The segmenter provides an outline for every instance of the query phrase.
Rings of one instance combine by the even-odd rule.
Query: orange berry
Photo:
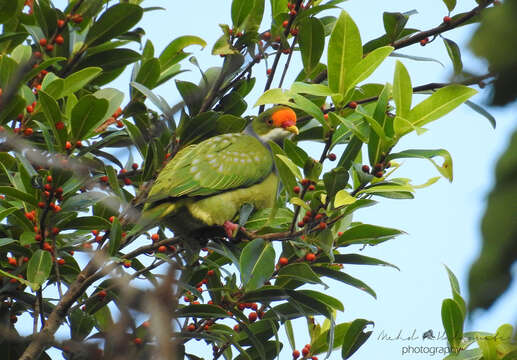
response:
[[[196,330],[196,326],[193,324],[189,324],[187,328],[188,331],[192,332]]]
[[[47,44],[45,48],[46,50],[50,52],[51,51],[53,51],[54,47],[52,44]]]
[[[55,43],[59,45],[62,45],[64,43],[64,39],[62,35],[57,35],[55,39]]]
[[[311,184],[310,186],[309,184],[308,190],[310,191],[314,191],[315,190],[315,186]]]
[[[137,337],[133,339],[133,343],[136,345],[141,345],[142,343],[143,342],[141,338]]]
[[[115,217],[114,216],[110,216],[109,221],[112,222],[114,221]]]
[[[258,316],[256,312],[251,312],[248,316],[249,321],[252,322],[256,321]]]
[[[8,259],[8,263],[13,266],[17,266],[17,262],[16,258],[10,257]]]
[[[101,176],[100,179],[100,181],[107,183],[108,183],[109,179],[108,176]]]
[[[271,37],[271,33],[269,31],[265,31],[267,32],[263,33],[262,38],[265,40],[269,40]]]
[[[296,350],[295,349],[292,353],[293,359],[297,359],[300,355],[300,351]]]
[[[43,250],[50,251],[52,251],[52,247],[49,243],[45,242],[43,245]]]
[[[58,227],[53,227],[51,231],[53,235],[55,235],[59,234],[60,230]]]
[[[27,136],[31,136],[33,133],[33,129],[29,127],[30,128],[26,128],[24,131],[24,135]]]
[[[327,223],[325,222],[320,222],[318,226],[319,226],[319,229],[323,230],[327,228]]]
[[[282,266],[284,266],[288,264],[289,262],[288,258],[284,257],[280,257],[279,260],[278,264],[279,263]]]
[[[351,101],[348,105],[349,108],[353,109],[357,108],[358,105],[357,102],[353,101]]]
[[[70,150],[72,147],[72,145],[70,141],[66,141],[65,145],[65,149],[68,150]]]
[[[299,186],[294,186],[293,191],[295,194],[299,194],[301,189],[300,188]]]
[[[132,264],[131,260],[124,260],[123,265],[126,269],[127,268],[131,267],[131,263]]]
[[[451,21],[451,17],[447,16],[446,15],[443,19],[443,22],[446,23],[450,22]]]
[[[98,292],[98,296],[102,298],[106,297],[107,296],[107,292],[104,290],[102,290]]]
[[[132,183],[131,179],[130,179],[126,177],[125,179],[124,177],[124,181],[125,185],[131,185]]]
[[[158,252],[165,253],[167,251],[167,247],[163,245],[158,248]]]
[[[151,235],[151,239],[154,243],[155,242],[159,241],[160,237],[161,236],[157,233],[155,233]]]
[[[268,76],[269,75],[272,73],[272,69],[270,67],[269,70],[268,68],[266,72]]]
[[[286,28],[289,22],[287,21],[289,20],[284,20],[282,24],[282,27]]]
[[[213,271],[215,270],[208,270],[207,275],[208,276],[213,276],[215,272]]]
[[[239,332],[240,331],[240,327],[239,324],[236,324],[233,328],[233,329],[235,332]]]
[[[27,113],[31,113],[35,110],[34,109],[32,105],[28,105],[26,108]]]
[[[316,255],[313,253],[307,253],[305,257],[306,260],[311,262],[315,260],[316,259]]]
[[[65,22],[64,20],[60,19],[58,20],[57,21],[57,25],[60,29],[61,28],[64,26]]]
[[[63,259],[61,258],[57,260],[57,262],[59,265],[63,265],[67,262]]]
[[[39,44],[42,46],[46,46],[47,44],[47,39],[45,38],[43,38],[39,40]]]
[[[149,328],[150,324],[150,322],[148,321],[144,321],[141,325],[143,326],[141,327],[148,328]]]
[[[60,121],[55,124],[57,130],[61,130],[64,129],[65,125],[63,122]]]

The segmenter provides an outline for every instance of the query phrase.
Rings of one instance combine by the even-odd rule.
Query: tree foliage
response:
[[[452,83],[415,85],[402,61],[397,62],[389,84],[368,83],[368,78],[389,56],[408,57],[397,50],[413,45],[427,45],[455,28],[478,21],[481,13],[491,10],[492,1],[478,0],[470,12],[452,15],[432,29],[406,28],[411,13],[383,13],[385,34],[364,42],[352,17],[338,7],[342,1],[232,0],[230,25],[220,25],[221,35],[212,48],[212,55],[221,56],[221,66],[204,70],[186,49],[209,45],[197,36],[177,36],[158,54],[150,40],[142,43],[143,29],[136,27],[146,12],[160,9],[143,7],[143,1],[71,0],[65,9],[58,9],[48,0],[0,0],[0,121],[1,125],[0,208],[1,315],[4,326],[0,351],[8,359],[48,359],[47,348],[57,349],[67,359],[116,357],[201,358],[189,344],[201,340],[208,345],[214,359],[272,359],[281,352],[296,351],[293,319],[307,319],[310,340],[299,356],[326,356],[338,348],[343,359],[350,358],[371,335],[372,320],[356,319],[337,324],[336,313],[345,309],[342,301],[325,293],[326,281],[331,278],[376,298],[374,288],[344,271],[344,264],[395,266],[355,252],[353,245],[376,246],[400,235],[404,231],[352,220],[355,211],[386,199],[411,199],[418,188],[434,183],[437,177],[420,186],[396,175],[399,158],[421,158],[432,162],[441,177],[453,181],[452,156],[444,149],[403,149],[397,143],[411,132],[424,133],[426,125],[448,114],[476,93],[472,86],[494,74],[471,76],[463,71],[459,47],[451,40],[443,38],[456,75]],[[153,233],[136,231],[135,223],[150,187],[163,166],[183,148],[219,134],[242,131],[247,122],[242,116],[256,110],[262,112],[267,104],[286,104],[297,111],[300,134],[280,145],[270,144],[282,186],[274,208],[251,212],[244,208],[236,220],[242,227],[235,240],[211,235],[194,245],[171,233],[164,222]],[[453,322],[444,323],[451,345],[462,328],[465,311],[457,297],[444,303],[442,314]],[[265,88],[257,100],[250,96],[256,81],[258,63],[270,63]],[[182,102],[172,105],[154,89],[173,79]],[[181,80],[182,64],[188,58],[202,71],[199,84]],[[109,84],[132,65],[129,96]],[[18,335],[16,322],[19,315],[32,319],[33,337]],[[325,144],[317,160],[299,146],[302,141]],[[60,327],[69,327],[69,338],[53,339]],[[296,81],[285,85],[285,73],[290,70],[298,73]],[[304,69],[292,69],[292,56],[301,56]],[[289,345],[279,339],[280,328],[285,328]],[[444,1],[449,11],[453,13],[456,1]],[[415,93],[429,94],[423,101],[412,98]],[[492,119],[480,106],[470,103],[473,108]],[[267,6],[271,9],[271,18],[263,17]],[[322,165],[335,160],[327,172]],[[135,52],[133,44],[142,44],[142,50]]]

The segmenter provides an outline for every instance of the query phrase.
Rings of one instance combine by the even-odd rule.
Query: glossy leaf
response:
[[[27,265],[27,280],[37,286],[31,286],[34,291],[38,289],[49,277],[52,266],[52,258],[51,254],[47,251],[42,250],[38,248],[31,257]]]
[[[96,77],[101,73],[102,69],[98,67],[88,67],[90,68],[85,68],[74,73],[70,75],[64,79],[64,90],[61,96],[63,97],[75,92],[83,88]]]
[[[456,0],[442,0],[447,7],[447,8],[449,11],[449,12],[453,11],[456,5]]]
[[[274,271],[275,263],[275,252],[270,242],[266,242],[262,239],[255,239],[245,246],[241,254],[239,262],[240,266],[241,280],[247,290],[251,290],[259,288],[270,278]]]
[[[404,28],[408,20],[408,16],[399,12],[383,12],[383,21],[386,34],[391,41],[392,42],[398,39],[400,34]]]
[[[397,115],[405,118],[409,113],[411,108],[413,91],[411,82],[409,74],[405,66],[398,60],[396,63],[394,78],[393,83],[393,98],[395,103]]]
[[[326,267],[320,266],[313,266],[312,268],[315,272],[321,276],[329,277],[347,284],[357,288],[367,293],[376,298],[376,294],[373,289],[372,289],[366,284],[360,280],[353,277],[343,272],[331,269]]]
[[[370,321],[363,319],[355,319],[346,330],[344,336],[342,347],[342,359],[347,359],[351,357],[364,343],[371,335],[373,331],[363,332],[366,326],[373,323]]]
[[[356,25],[348,13],[342,11],[336,23],[328,44],[328,77],[329,87],[336,93],[343,94],[347,91],[346,84],[348,73],[355,65],[361,61],[362,55],[362,46],[359,31]]]
[[[99,99],[92,95],[87,95],[82,97],[72,111],[71,128],[71,133],[74,140],[83,140],[87,135],[92,134],[95,129],[100,126],[109,106],[109,102],[104,99]]]
[[[319,277],[317,275],[311,268],[310,266],[305,263],[293,263],[283,267],[279,270],[275,284],[275,286],[282,287],[286,287],[286,284],[293,280],[299,281],[303,283],[323,284]]]
[[[327,195],[329,199],[332,199],[337,193],[342,191],[346,186],[348,182],[349,176],[348,172],[344,168],[340,167],[336,167],[324,175],[323,178],[324,184],[327,191]],[[337,205],[336,202],[338,202],[337,197],[333,206],[338,207],[345,204]]]
[[[378,242],[385,241],[399,235],[404,234],[403,231],[391,228],[365,224],[362,224],[355,226],[346,231],[339,237],[338,242],[339,245],[358,243],[370,243],[374,244]]]
[[[85,43],[89,46],[93,46],[101,44],[109,40],[126,32],[139,22],[143,14],[142,8],[137,5],[126,3],[120,3],[108,8],[92,26],[89,30],[85,40]]]
[[[344,86],[345,91],[348,91],[355,87],[355,86],[369,77],[385,59],[386,57],[390,55],[394,48],[390,46],[384,46],[374,50],[368,54],[350,69],[345,69],[350,72],[346,73],[346,78]]]
[[[454,74],[456,75],[461,74],[461,73],[463,69],[463,65],[461,57],[461,53],[459,48],[457,44],[453,41],[449,39],[443,37],[443,41],[445,45],[448,54],[452,62],[454,70]]]
[[[449,152],[444,149],[429,150],[409,149],[411,150],[406,150],[399,153],[393,153],[388,156],[386,160],[389,161],[393,159],[406,158],[420,158],[429,160],[435,167],[439,171],[441,175],[447,179],[452,182],[453,178],[453,169],[452,158]],[[436,163],[433,158],[439,156],[444,160],[441,166]]]
[[[489,112],[479,105],[469,100],[464,103],[472,109],[486,118],[494,129],[496,128],[496,120],[494,116],[489,113]]]
[[[37,207],[38,203],[37,199],[32,196],[31,195],[20,190],[14,188],[10,186],[0,186],[0,194],[2,194],[33,205]]]
[[[88,313],[79,309],[74,309],[69,316],[70,322],[71,338],[76,341],[81,341],[90,333],[93,328],[95,324],[95,318]]]
[[[456,302],[452,299],[445,299],[442,303],[441,313],[443,326],[447,335],[448,340],[453,352],[457,352],[459,349],[459,345],[463,337],[463,316],[460,308]]]
[[[187,57],[190,53],[185,52],[184,49],[189,46],[194,45],[199,45],[203,48],[207,45],[205,41],[199,37],[190,35],[184,35],[186,36],[181,36],[173,40],[162,52],[159,57],[161,68],[163,72],[165,69],[169,69],[183,59]]]
[[[325,41],[324,27],[321,21],[318,18],[310,17],[300,22],[299,27],[298,39],[300,46],[300,51],[304,68],[306,74],[310,74],[318,64],[324,49]]]
[[[178,317],[195,317],[218,318],[224,318],[229,316],[226,311],[220,307],[215,305],[201,304],[192,304],[181,308],[176,311],[175,316]]]
[[[413,126],[421,127],[428,123],[444,116],[473,96],[477,91],[471,88],[461,85],[450,85],[438,90],[429,97],[415,106],[408,114],[407,119]],[[395,127],[395,132],[400,136],[404,135],[412,130],[408,125],[399,127],[400,128]]]

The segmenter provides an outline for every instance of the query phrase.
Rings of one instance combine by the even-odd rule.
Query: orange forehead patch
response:
[[[271,116],[272,120],[273,118],[273,123],[275,127],[286,127],[295,125],[296,123],[297,118],[296,117],[296,113],[290,108],[284,108],[274,112]]]

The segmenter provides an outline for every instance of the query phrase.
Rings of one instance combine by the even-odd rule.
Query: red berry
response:
[[[236,324],[233,328],[233,329],[235,332],[239,332],[240,331],[240,327],[239,324]]]
[[[313,356],[312,355],[311,360],[318,360],[318,357],[317,356]]]
[[[38,207],[40,208],[44,208],[45,207],[45,203],[41,201],[39,202],[38,203]]]
[[[47,44],[45,48],[46,50],[50,52],[51,51],[55,48],[54,47],[52,44]]]
[[[323,116],[325,120],[328,120],[329,115],[327,114],[329,113],[325,113]]]
[[[26,108],[27,113],[31,113],[35,110],[34,109],[32,105],[28,105]]]
[[[124,181],[125,185],[131,185],[132,183],[131,179],[127,178],[124,178]]]
[[[310,182],[310,180],[306,178],[305,178],[301,180],[301,185],[305,186],[309,184]]]
[[[159,241],[160,237],[158,233],[155,233],[151,235],[151,239],[154,243],[155,242]]]
[[[52,251],[52,247],[49,243],[45,242],[43,245],[43,250],[50,251]]]
[[[272,69],[270,68],[268,69],[267,69],[266,73],[267,71],[267,75],[270,75],[272,73]]]
[[[62,45],[64,43],[64,39],[62,35],[57,35],[55,39],[55,43],[59,45]]]
[[[323,222],[320,222],[318,226],[319,226],[319,229],[323,230],[327,228],[327,223]]]
[[[348,105],[349,108],[353,109],[357,108],[358,105],[357,102],[353,101],[351,101]]]
[[[257,303],[252,303],[250,308],[255,311],[257,311],[258,307]]]
[[[123,128],[124,126],[123,122],[119,120],[117,120],[116,124],[117,128]]]
[[[315,190],[315,186],[311,184],[310,186],[309,184],[308,190],[310,191],[314,191]]]
[[[287,21],[289,20],[284,20],[282,24],[282,27],[286,28],[289,22]]]
[[[311,345],[309,344],[307,344],[303,347],[306,348],[309,350],[311,349]]]
[[[57,130],[63,130],[65,126],[66,125],[62,122],[60,121],[55,124]]]
[[[50,184],[46,184],[45,183],[44,188],[46,191],[51,191],[52,187]]]
[[[208,270],[207,275],[208,276],[213,276],[215,272],[213,271],[215,270]]]
[[[167,251],[167,247],[163,245],[158,248],[158,252],[165,253]]]
[[[298,227],[304,227],[305,224],[304,221],[300,221],[297,223]]]
[[[336,154],[332,153],[331,153],[327,155],[327,158],[331,161],[335,161],[337,157]]]
[[[303,348],[301,354],[302,352],[303,357],[306,357],[309,353],[311,351],[307,348],[305,347]]]
[[[300,193],[300,189],[301,190],[299,186],[294,186],[293,191],[296,195],[297,194]]]
[[[443,22],[446,23],[450,22],[451,21],[451,17],[447,16],[446,15],[443,19]]]
[[[13,266],[17,266],[17,262],[16,258],[10,257],[8,259],[8,263]]]
[[[311,262],[315,260],[316,259],[316,255],[313,253],[307,253],[305,257],[306,260]]]
[[[239,303],[238,305],[238,309],[242,311],[246,308],[246,304],[244,303]]]
[[[47,44],[47,39],[45,38],[43,38],[39,40],[39,44],[42,46],[46,46]]]
[[[115,218],[114,216],[110,216],[109,219],[110,222],[113,222]]]
[[[131,267],[131,263],[132,264],[131,260],[124,260],[123,265],[126,269],[127,268]]]
[[[109,179],[108,176],[101,176],[100,179],[100,181],[107,183],[108,183]]]
[[[367,165],[363,165],[362,167],[362,171],[366,173],[369,173],[370,171],[370,167]]]
[[[51,181],[53,180],[51,175],[49,175],[46,177],[46,181],[49,183],[53,182]]]
[[[187,330],[191,332],[195,331],[196,327],[194,324],[189,324],[187,328]]]
[[[67,262],[63,259],[61,258],[57,260],[57,262],[59,265],[63,265]]]
[[[53,227],[51,231],[53,235],[55,235],[59,234],[60,230],[58,227]]]
[[[292,36],[296,36],[298,33],[298,29],[291,29],[290,33],[291,33]]]
[[[293,359],[297,359],[300,355],[300,352],[298,350],[294,350],[292,353]]]
[[[74,14],[73,16],[72,14],[72,21],[77,24],[81,23],[83,20],[82,16],[78,14]]]
[[[420,44],[421,46],[425,46],[429,41],[429,39],[427,38],[420,40]]]
[[[289,13],[289,15],[293,16],[297,14],[296,10],[292,9]]]
[[[343,232],[338,232],[337,234],[339,237],[343,235]]]
[[[107,296],[107,292],[104,290],[102,290],[98,292],[98,296],[102,298],[106,297]]]
[[[288,258],[284,257],[280,257],[279,261],[278,263],[282,266],[284,266],[288,264],[289,262]]]
[[[252,322],[256,321],[258,316],[259,315],[255,312],[251,312],[248,316],[249,321]]]
[[[83,144],[82,143],[80,140],[77,140],[75,146],[76,144],[76,148],[81,148]]]
[[[269,40],[271,37],[271,33],[268,31],[266,31],[262,36],[263,39],[265,40]]]
[[[58,20],[57,21],[57,25],[60,29],[61,28],[64,26],[65,22],[64,20],[60,19]]]
[[[27,136],[31,136],[33,133],[33,129],[31,128],[26,128],[24,131],[24,135]]]
[[[323,218],[323,214],[319,213],[315,215],[314,219],[317,220],[321,220],[319,219]]]
[[[38,241],[38,242],[42,240],[42,238],[41,234],[36,234],[35,236],[35,240]]]
[[[33,57],[40,58],[42,57],[42,53],[39,51],[35,51],[33,55],[35,56]]]
[[[65,149],[68,150],[70,150],[72,147],[72,145],[70,141],[66,141],[65,145]]]
[[[137,337],[133,339],[133,343],[136,345],[141,345],[142,343],[143,342],[141,338]]]
[[[139,166],[138,165],[137,163],[133,163],[132,165],[132,169],[135,170],[137,170]]]
[[[383,171],[378,171],[373,175],[378,178],[382,178],[382,177],[384,173]]]

